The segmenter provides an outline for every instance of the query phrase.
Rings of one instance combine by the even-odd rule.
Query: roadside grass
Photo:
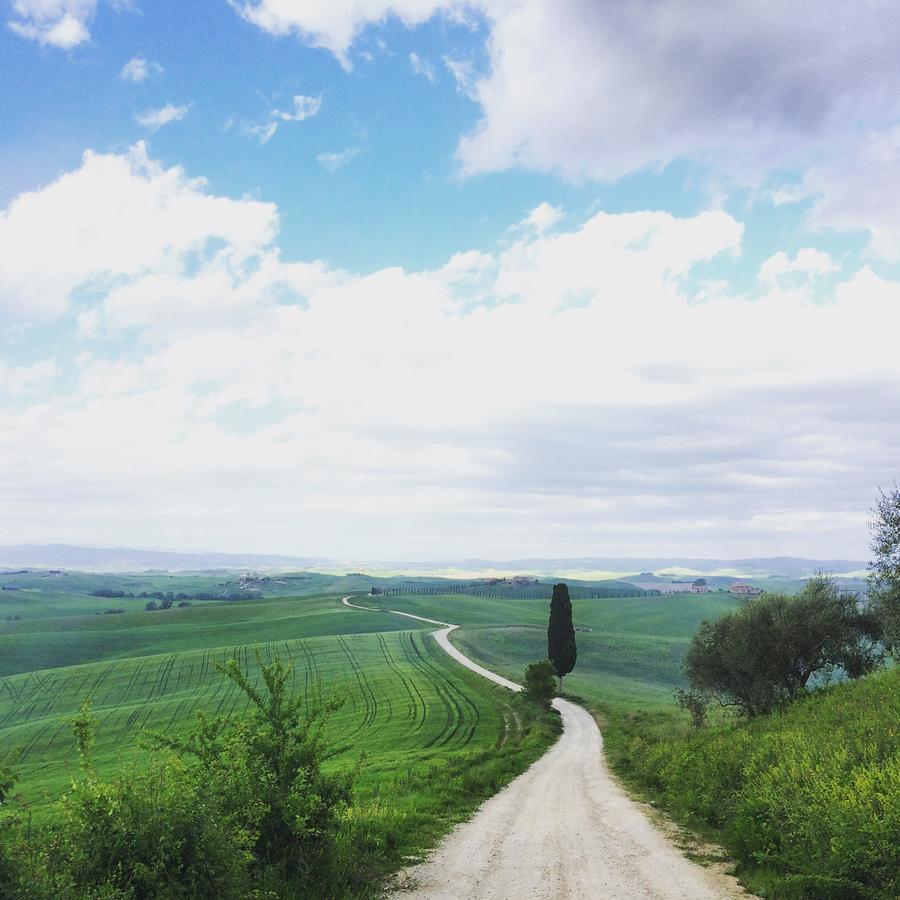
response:
[[[900,895],[900,667],[849,683],[835,684],[794,703],[781,712],[751,720],[731,720],[695,732],[683,718],[662,712],[612,713],[604,740],[612,765],[626,783],[688,827],[724,846],[738,863],[741,880],[759,896],[783,900],[892,900]]]

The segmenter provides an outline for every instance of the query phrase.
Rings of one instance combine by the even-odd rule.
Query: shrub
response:
[[[193,734],[184,740],[155,736],[156,743],[194,761],[194,776],[213,797],[218,810],[250,841],[254,872],[266,882],[282,882],[300,888],[329,877],[343,812],[350,801],[352,775],[324,773],[322,764],[345,749],[328,744],[323,730],[325,717],[341,705],[334,701],[315,711],[305,710],[302,698],[289,694],[287,682],[290,671],[277,657],[271,665],[259,664],[264,690],[257,690],[233,659],[222,670],[250,700],[250,711],[241,720],[208,720],[201,718]]]
[[[631,739],[625,768],[630,775],[660,798],[664,806],[689,823],[712,827],[726,848],[749,870],[766,871],[767,896],[830,900],[837,898],[895,898],[900,895],[900,687],[900,668],[850,683],[839,684],[807,696],[782,712],[694,732],[679,738],[643,736]]]
[[[548,659],[528,665],[525,672],[523,696],[529,701],[541,707],[549,707],[552,700],[556,695],[555,672],[553,665]]]

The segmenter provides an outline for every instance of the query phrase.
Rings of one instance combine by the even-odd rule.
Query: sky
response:
[[[869,509],[900,471],[900,13],[893,0],[804,0],[725,4],[711,0],[190,0],[0,0],[0,542],[280,553],[364,560],[605,556],[867,558]]]

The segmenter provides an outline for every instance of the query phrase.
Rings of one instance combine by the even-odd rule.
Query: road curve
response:
[[[642,810],[613,779],[603,758],[601,734],[592,716],[580,706],[558,698],[553,703],[562,716],[563,734],[554,746],[530,768],[484,804],[472,819],[456,827],[422,863],[406,870],[400,897],[418,900],[495,898],[499,900],[556,900],[655,898],[662,900],[701,900],[747,896],[733,878],[687,860],[653,825]],[[476,664],[450,643],[449,634],[459,626],[436,622],[444,627],[432,633],[442,648],[460,664],[513,691],[522,687]]]

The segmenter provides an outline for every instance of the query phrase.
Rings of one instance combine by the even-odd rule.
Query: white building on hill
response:
[[[744,582],[735,582],[729,586],[729,592],[733,594],[748,596],[754,596],[762,593],[761,589],[754,587],[748,583]]]

